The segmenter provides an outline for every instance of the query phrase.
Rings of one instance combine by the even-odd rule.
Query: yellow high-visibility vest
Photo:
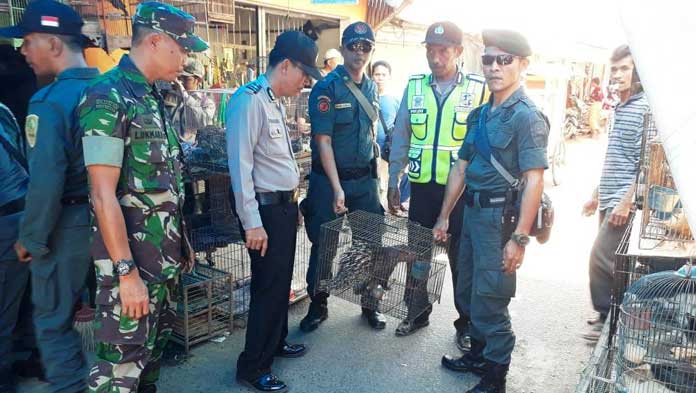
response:
[[[407,100],[411,130],[411,135],[409,153],[409,181],[416,183],[426,183],[434,181],[438,184],[445,185],[452,165],[457,159],[458,152],[466,135],[467,130],[466,119],[471,110],[483,103],[485,88],[485,81],[482,76],[475,74],[465,74],[458,71],[456,85],[440,106],[431,86],[433,75],[415,75],[410,78],[408,86]]]

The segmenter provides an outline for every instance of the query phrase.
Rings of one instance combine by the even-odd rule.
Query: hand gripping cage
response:
[[[321,226],[318,265],[316,280],[316,292],[329,293],[368,309],[380,311],[395,318],[413,320],[440,298],[447,264],[447,245],[434,242],[431,230],[406,219],[393,216],[385,216],[359,211],[355,211]]]
[[[696,393],[696,273],[689,262],[678,271],[666,271],[645,276],[634,283],[624,297],[620,310],[617,345],[617,351],[615,359],[616,377],[616,391],[620,393],[655,393],[659,392]]]

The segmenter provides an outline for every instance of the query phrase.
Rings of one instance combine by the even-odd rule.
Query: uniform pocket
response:
[[[409,177],[416,179],[420,176],[421,170],[421,165],[423,150],[420,148],[415,148],[411,147],[409,151],[409,164],[408,171]]]
[[[516,290],[516,273],[507,274],[499,270],[479,270],[477,277],[477,291],[478,295],[499,298],[511,298],[515,296]]]
[[[464,141],[467,131],[467,124],[466,122],[468,114],[467,112],[455,112],[451,135],[455,141]]]
[[[30,266],[32,277],[32,299],[34,299],[34,306],[39,313],[45,313],[54,311],[57,307],[59,294],[58,291],[58,285],[56,277],[57,264],[53,261],[41,258],[36,258],[31,262]]]
[[[335,111],[335,123],[340,124],[348,124],[353,122],[354,116],[354,111],[349,108],[345,108],[347,109],[339,109]]]
[[[130,190],[139,193],[151,193],[164,192],[170,189],[172,175],[167,163],[168,153],[166,144],[162,141],[131,142],[130,148],[132,153],[132,159],[127,162],[128,185]]]
[[[504,128],[499,128],[501,129],[496,130],[494,134],[490,136],[490,145],[500,150],[505,150],[510,144],[512,140],[513,136],[512,131]]]
[[[427,127],[428,113],[410,113],[410,123],[412,131],[412,134],[416,139],[423,140],[427,137]]]
[[[285,130],[281,124],[270,124],[268,129],[263,131],[263,132],[267,138],[263,144],[263,148],[268,156],[282,156],[287,155],[288,151],[287,143],[285,137]]]

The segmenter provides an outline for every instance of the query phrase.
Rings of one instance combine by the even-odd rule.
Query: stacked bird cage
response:
[[[576,387],[575,393],[615,393],[615,376],[613,364],[616,348],[615,344],[609,340],[609,325],[605,324],[600,338],[595,347],[589,361],[585,366],[581,374],[580,380]]]
[[[620,393],[696,393],[696,273],[689,262],[678,271],[666,271],[645,276],[634,283],[624,297],[620,310],[615,362],[616,376],[616,391]]]
[[[310,126],[308,108],[308,100],[311,89],[303,89],[299,96],[295,97],[286,97],[282,99],[283,105],[285,109],[286,119],[286,123],[290,138],[293,151],[297,159],[309,156],[310,149],[310,135],[311,131]]]
[[[307,157],[298,158],[297,163],[300,170],[300,181],[298,186],[299,190],[299,194],[302,199],[307,196],[308,187],[312,161],[310,156],[305,156]]]
[[[679,197],[662,144],[659,140],[652,115],[646,113],[644,121],[645,127],[641,168],[644,185],[642,191],[643,212],[641,226],[641,239],[649,240],[646,244],[655,245],[665,241],[683,242],[693,240],[693,236],[688,225],[687,218]]]
[[[633,214],[628,219],[629,223],[615,254],[614,283],[612,290],[612,304],[609,335],[609,343],[613,340],[618,320],[619,310],[627,290],[639,279],[647,275],[665,271],[675,271],[685,263],[686,259],[675,255],[666,255],[662,253],[654,252],[642,253],[634,244],[640,242],[639,233],[639,225],[633,226]]]
[[[231,312],[233,303],[232,282],[231,274],[205,265],[197,264],[191,273],[184,273],[179,281],[178,298],[176,308],[177,316],[174,323],[172,338],[184,347],[187,354],[191,345],[202,342],[226,332],[231,331],[233,327],[233,316]]]
[[[320,232],[318,273],[316,279],[317,291],[329,293],[368,309],[378,310],[395,318],[413,320],[429,306],[440,299],[447,263],[447,245],[434,242],[431,230],[402,218],[356,211],[323,225]]]
[[[311,243],[308,239],[304,225],[300,225],[297,232],[296,247],[293,275],[291,287],[291,291],[289,301],[291,305],[302,300],[308,296],[307,290],[306,277],[308,269],[311,249]]]

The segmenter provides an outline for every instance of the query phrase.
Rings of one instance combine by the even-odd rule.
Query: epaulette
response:
[[[470,80],[482,83],[485,83],[485,79],[482,75],[473,73],[470,73],[466,75],[466,78]]]
[[[415,74],[417,75],[412,75],[408,78],[411,80],[419,80],[424,78],[427,76],[424,74]]]
[[[248,84],[245,86],[245,91],[249,92],[253,94],[257,94],[262,89],[262,85],[261,85],[257,83],[253,82]]]

